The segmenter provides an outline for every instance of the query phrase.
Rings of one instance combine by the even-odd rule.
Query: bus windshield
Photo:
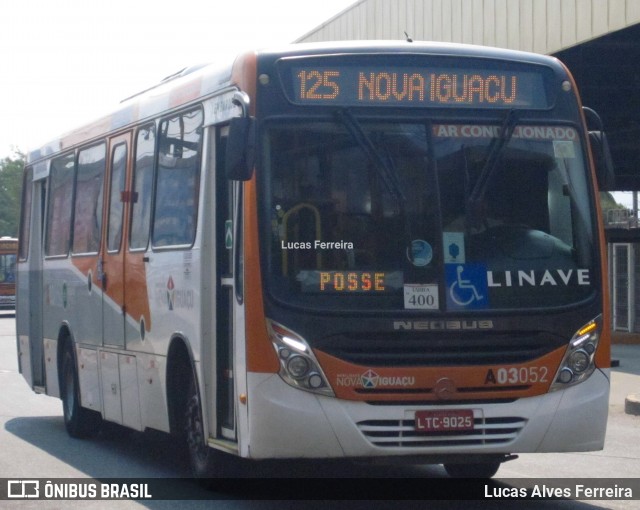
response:
[[[330,121],[275,122],[268,125],[264,141],[264,201],[269,293],[279,301],[310,308],[352,310],[488,311],[556,307],[575,304],[592,296],[595,289],[593,220],[585,158],[577,129],[570,125],[521,123],[514,120],[506,131],[505,124],[397,122],[358,119],[350,114]]]

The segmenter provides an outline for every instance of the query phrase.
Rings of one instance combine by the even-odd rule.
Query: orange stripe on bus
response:
[[[245,184],[244,190],[245,196],[244,205],[245,273],[245,288],[251,287],[251,292],[245,292],[245,298],[247,361],[247,370],[253,372],[265,372],[274,373],[279,371],[279,363],[276,357],[267,332],[265,320],[262,283],[259,254],[258,237],[257,204],[255,178]]]
[[[566,351],[566,347],[561,347],[542,357],[527,363],[456,367],[416,367],[370,367],[351,364],[318,350],[314,352],[337,397],[344,400],[375,401],[427,401],[442,402],[447,400],[508,399],[537,396],[547,393]],[[439,390],[448,392],[444,396]]]
[[[122,274],[116,278],[111,277],[108,281],[106,295],[121,307],[125,307],[126,314],[137,322],[144,318],[146,331],[151,331],[151,319],[145,262],[143,261],[144,253],[128,253],[127,258],[126,278],[123,284]],[[73,265],[85,276],[92,274],[92,284],[102,289],[102,283],[99,278],[98,269],[98,257],[83,257],[71,257]],[[121,300],[122,292],[117,292],[118,284],[129,290],[125,303]]]

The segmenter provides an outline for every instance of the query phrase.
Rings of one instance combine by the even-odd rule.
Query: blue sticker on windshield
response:
[[[423,267],[429,265],[433,258],[433,250],[430,244],[423,240],[413,240],[410,247],[411,253],[409,253],[409,248],[407,248],[407,256],[414,266],[419,267]]]
[[[465,246],[464,233],[460,232],[443,232],[443,244],[445,264],[465,264]]]
[[[448,309],[483,309],[488,308],[489,304],[486,267],[481,264],[445,264],[447,288],[446,296]]]

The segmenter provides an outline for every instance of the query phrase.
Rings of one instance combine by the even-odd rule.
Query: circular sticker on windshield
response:
[[[433,250],[430,244],[423,240],[413,240],[411,243],[411,254],[407,248],[407,257],[415,267],[423,267],[428,265],[433,260]]]

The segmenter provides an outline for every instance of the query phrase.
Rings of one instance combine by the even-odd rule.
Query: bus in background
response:
[[[14,309],[16,300],[15,298],[16,276],[16,265],[18,246],[18,239],[8,236],[0,237],[0,309]]]
[[[609,396],[610,336],[603,233],[596,195],[611,169],[601,128],[590,134],[573,78],[559,60],[539,55],[464,45],[374,42],[292,46],[244,54],[228,65],[187,69],[121,105],[112,114],[29,153],[25,171],[18,268],[17,340],[20,371],[34,390],[62,399],[66,429],[73,438],[94,435],[104,419],[138,430],[150,428],[175,434],[183,441],[196,477],[224,474],[230,455],[245,458],[353,458],[443,464],[451,476],[493,476],[501,463],[523,452],[589,451],[603,448]]]

